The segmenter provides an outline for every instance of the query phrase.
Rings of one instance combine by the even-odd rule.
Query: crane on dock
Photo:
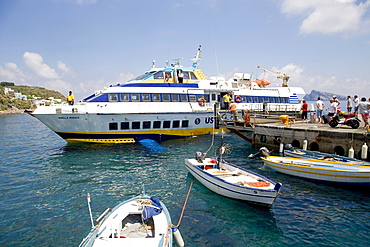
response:
[[[281,74],[281,72],[277,71],[278,72],[274,72],[260,66],[256,67],[259,68],[272,74],[276,76],[278,77],[276,78],[282,79],[283,83],[282,82],[282,87],[288,87],[288,81],[290,78],[289,76],[285,74]]]

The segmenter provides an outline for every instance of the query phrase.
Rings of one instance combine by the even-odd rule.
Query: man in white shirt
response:
[[[316,100],[316,104],[317,112],[316,110],[317,122],[319,123],[323,123],[323,118],[322,120],[323,112],[325,105],[323,101],[322,102],[319,96],[317,102]]]

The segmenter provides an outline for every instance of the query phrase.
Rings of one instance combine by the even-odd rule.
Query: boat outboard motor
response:
[[[202,153],[200,152],[196,152],[196,159],[199,163],[203,163],[202,158]]]
[[[266,157],[270,155],[270,151],[265,147],[261,147],[259,151],[262,157]]]
[[[255,154],[251,154],[247,157],[251,158],[264,157],[266,157],[270,155],[270,151],[265,147],[261,147],[257,153]]]
[[[290,144],[286,144],[284,148],[286,150],[293,150],[293,146]]]

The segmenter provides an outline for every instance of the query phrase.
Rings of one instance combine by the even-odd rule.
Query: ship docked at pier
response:
[[[181,66],[178,60],[173,64],[162,67],[156,67],[154,61],[151,69],[143,74],[125,83],[119,83],[97,91],[74,105],[62,105],[40,106],[31,114],[68,142],[119,143],[128,143],[137,142],[144,139],[151,139],[157,141],[163,141],[168,139],[201,135],[212,133],[214,124],[214,107],[223,108],[223,96],[229,92],[237,110],[247,110],[259,112],[266,111],[280,113],[297,113],[300,109],[300,101],[306,92],[300,87],[290,87],[286,84],[280,87],[268,87],[265,80],[252,80],[252,75],[248,73],[237,73],[229,80],[219,77],[212,77],[207,79],[201,70],[197,68],[201,57],[201,51],[200,46],[193,60],[192,66],[188,67]]]

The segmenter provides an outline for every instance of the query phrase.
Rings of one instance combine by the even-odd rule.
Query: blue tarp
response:
[[[148,220],[149,219],[153,216],[160,214],[162,212],[162,208],[160,204],[160,201],[158,197],[151,197],[152,205],[145,206],[142,212],[142,216],[144,220]]]

